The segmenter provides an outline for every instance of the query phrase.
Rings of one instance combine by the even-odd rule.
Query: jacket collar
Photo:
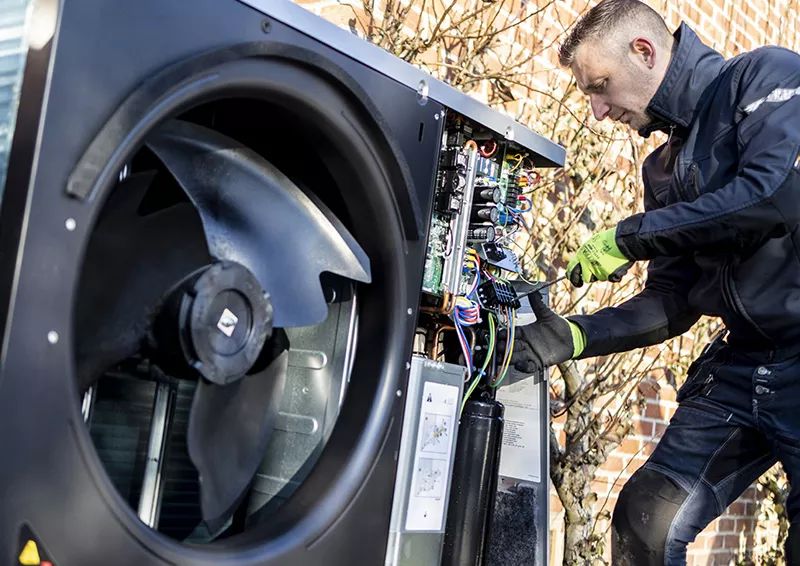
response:
[[[721,54],[702,43],[694,31],[683,22],[674,33],[676,45],[673,49],[672,57],[663,81],[647,108],[654,118],[653,122],[639,131],[640,136],[647,137],[656,130],[668,132],[675,128],[680,129],[688,129],[694,117],[695,111],[708,87],[719,74],[725,61]]]

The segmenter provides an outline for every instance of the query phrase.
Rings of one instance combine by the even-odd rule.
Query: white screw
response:
[[[413,312],[412,308],[408,308],[407,310],[407,314],[412,316]]]
[[[47,337],[49,343],[51,344],[55,344],[59,341],[59,336],[57,332],[56,332],[52,330],[48,332]]]
[[[402,391],[401,390],[397,390],[396,392],[396,396],[399,397],[403,396],[402,395]]]
[[[76,228],[76,221],[72,218],[68,218],[65,222],[65,226],[67,230],[71,232],[75,230]]]
[[[514,139],[514,129],[510,126],[509,125],[506,129],[505,134],[506,139],[513,141]]]

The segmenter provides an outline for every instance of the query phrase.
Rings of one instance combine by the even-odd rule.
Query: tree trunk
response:
[[[594,430],[585,430],[592,418],[592,406],[581,398],[581,392],[586,384],[585,379],[574,362],[559,366],[566,385],[565,398],[571,401],[564,429],[566,439],[564,452],[559,454],[556,463],[551,462],[551,477],[565,511],[564,566],[590,566],[595,563],[597,556],[597,537],[592,535],[592,527],[594,520],[594,505],[597,500],[597,495],[591,491],[591,482],[596,470],[596,465],[587,464],[586,458],[595,439]]]
[[[596,556],[591,534],[591,529],[593,522],[593,504],[596,499],[589,489],[589,478],[578,470],[574,468],[567,471],[564,475],[564,482],[559,493],[565,511],[564,566],[591,566]]]

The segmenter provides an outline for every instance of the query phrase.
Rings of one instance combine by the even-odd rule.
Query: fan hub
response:
[[[193,273],[175,288],[163,305],[154,328],[155,356],[170,374],[191,378],[198,373],[207,380],[218,385],[226,385],[242,378],[254,366],[273,331],[273,307],[269,296],[252,273],[243,265],[230,261],[221,261]]]
[[[268,296],[254,276],[246,267],[231,261],[217,262],[206,269],[188,290],[187,297],[191,303],[185,318],[181,317],[182,334],[191,356],[187,361],[206,379],[220,385],[225,385],[242,378],[255,362],[272,330],[272,305]]]

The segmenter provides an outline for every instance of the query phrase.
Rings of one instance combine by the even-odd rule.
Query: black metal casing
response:
[[[36,0],[31,24],[41,33],[55,32],[51,41],[29,51],[0,221],[0,313],[4,320],[0,366],[0,426],[3,455],[0,465],[0,562],[16,564],[22,525],[33,533],[55,566],[190,564],[286,565],[382,564],[386,548],[405,385],[425,254],[425,236],[431,205],[445,106],[432,99],[421,105],[416,91],[241,3],[231,0],[167,0],[59,2]],[[357,395],[347,400],[325,455],[279,521],[258,533],[204,549],[184,546],[148,530],[136,517],[107,480],[82,423],[74,376],[72,309],[82,247],[101,202],[90,194],[68,194],[68,180],[89,146],[118,108],[144,81],[177,62],[242,44],[285,51],[307,68],[323,68],[342,85],[356,85],[380,118],[379,127],[402,157],[400,168],[406,182],[392,182],[395,194],[386,197],[386,211],[394,207],[397,221],[386,223],[401,247],[390,247],[390,237],[376,237],[367,250],[373,261],[387,263],[376,282],[397,312],[381,326],[367,324],[364,335],[374,334],[376,359],[369,359],[370,338],[360,340],[361,361],[354,364],[354,378],[375,383],[362,389],[372,403],[364,409]],[[75,220],[76,230],[64,229],[67,218]]]

